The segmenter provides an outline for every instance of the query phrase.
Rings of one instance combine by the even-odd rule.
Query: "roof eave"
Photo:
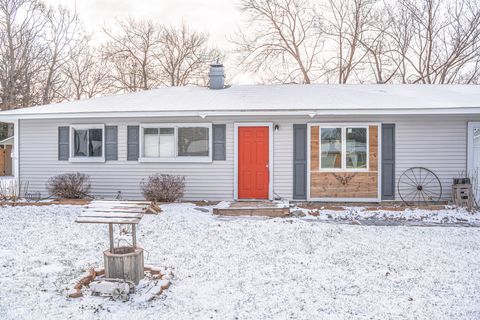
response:
[[[426,115],[471,114],[480,114],[480,107],[455,107],[453,108],[422,108],[368,109],[325,109],[283,110],[231,110],[215,111],[211,110],[201,111],[177,111],[173,112],[169,111],[121,111],[99,112],[75,112],[53,113],[42,113],[14,114],[2,115],[0,112],[0,122],[13,122],[17,120],[28,119],[52,119],[59,118],[63,119],[80,118],[114,118],[137,117],[199,117],[203,118],[215,116],[307,116],[312,118],[316,116],[369,115]]]

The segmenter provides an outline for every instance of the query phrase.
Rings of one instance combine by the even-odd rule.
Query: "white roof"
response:
[[[284,85],[240,85],[218,90],[211,90],[205,87],[190,86],[182,87],[164,87],[147,91],[101,97],[85,100],[46,105],[0,112],[0,121],[8,119],[78,117],[120,117],[143,116],[199,116],[243,114],[282,114],[287,115],[306,114],[311,116],[325,114],[333,115],[340,114],[431,114],[480,113],[480,86],[475,85],[309,85],[288,84]]]

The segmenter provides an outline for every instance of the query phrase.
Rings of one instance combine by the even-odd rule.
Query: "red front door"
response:
[[[238,199],[268,199],[269,193],[269,128],[265,126],[259,127],[238,127]]]

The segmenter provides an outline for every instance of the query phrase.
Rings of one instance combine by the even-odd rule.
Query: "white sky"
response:
[[[124,18],[130,16],[137,18],[146,18],[156,20],[161,24],[170,25],[179,25],[182,21],[197,30],[209,33],[211,44],[222,50],[232,49],[228,39],[239,25],[241,21],[240,14],[236,7],[238,0],[43,0],[46,4],[55,5],[60,4],[76,11],[85,25],[86,29],[94,33],[94,40],[98,41],[103,39],[101,28],[106,25],[113,25],[116,18]],[[251,76],[244,74],[238,74],[227,61],[226,66],[227,77],[230,83],[250,83],[254,82]]]

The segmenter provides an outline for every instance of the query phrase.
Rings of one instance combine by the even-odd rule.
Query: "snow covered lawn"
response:
[[[175,277],[172,285],[160,298],[149,303],[120,303],[101,298],[66,299],[65,290],[89,268],[102,264],[102,250],[108,246],[106,226],[74,224],[74,220],[81,210],[80,206],[0,207],[0,319],[280,319],[480,319],[480,229],[469,227],[437,227],[371,226],[325,223],[310,219],[223,218],[211,216],[211,206],[208,213],[195,210],[193,204],[162,205],[162,214],[145,216],[139,226],[139,243],[147,250],[146,259],[148,264],[174,268]]]
[[[419,208],[413,208],[395,207],[393,211],[384,208],[366,207],[333,207],[313,206],[313,208],[305,208],[301,205],[291,209],[291,214],[295,215],[307,220],[311,220],[327,222],[341,222],[361,224],[388,225],[412,225],[423,226],[446,225],[480,226],[480,212],[470,212],[463,208],[457,209],[453,207],[445,206],[444,208],[440,207],[434,210],[430,210]]]

